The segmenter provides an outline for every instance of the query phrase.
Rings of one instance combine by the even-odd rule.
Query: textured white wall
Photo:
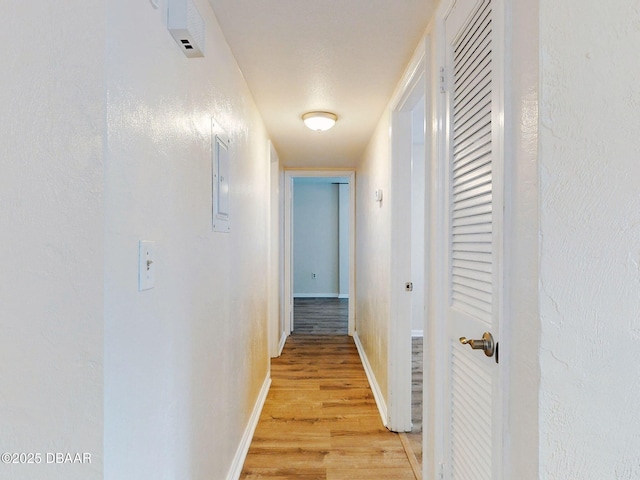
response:
[[[542,324],[540,352],[541,383],[540,406],[540,478],[593,480],[610,479],[627,480],[640,478],[640,382],[640,160],[640,115],[640,64],[637,60],[640,43],[640,4],[636,1],[602,2],[573,0],[564,2],[540,1],[541,92],[540,107],[540,213],[540,312]]]
[[[166,2],[161,0],[158,11],[146,2],[109,1],[106,71],[109,127],[106,174],[105,373],[105,480],[225,478],[269,367],[267,274],[268,270],[269,148],[265,130],[245,83],[206,0],[195,1],[206,24],[205,58],[186,59],[165,27]],[[211,185],[210,120],[213,115],[231,137],[231,234],[211,233]],[[156,287],[150,291],[137,292],[137,244],[140,239],[156,241]]]
[[[310,183],[304,179],[294,179],[293,229],[294,271],[294,296],[338,296],[339,290],[339,220],[338,185],[324,182],[320,184],[316,181]],[[316,273],[316,278],[312,278],[312,273]]]
[[[41,453],[40,465],[8,465],[0,462],[0,478],[15,480],[47,479],[51,480],[98,479],[102,477],[103,374],[103,151],[104,113],[103,70],[105,34],[104,2],[72,0],[63,4],[9,0],[2,3],[5,23],[0,34],[0,55],[3,60],[2,87],[0,91],[0,300],[0,453]],[[46,453],[91,453],[91,464],[61,465],[47,463]]]
[[[505,193],[507,209],[505,216],[505,289],[506,304],[501,327],[501,336],[510,340],[500,344],[501,365],[506,376],[508,388],[504,397],[507,403],[505,420],[506,424],[504,479],[539,480],[538,431],[538,401],[540,381],[539,351],[540,345],[540,322],[538,308],[538,236],[539,232],[538,169],[538,124],[539,58],[538,43],[530,39],[538,38],[538,0],[512,0],[507,21],[506,83],[505,132],[507,140],[505,160]]]
[[[390,304],[390,211],[387,195],[380,204],[374,201],[374,191],[381,188],[386,195],[389,191],[390,181],[390,143],[389,139],[390,117],[387,108],[381,118],[374,134],[358,166],[356,180],[356,277],[357,281],[356,296],[356,332],[361,341],[375,376],[386,402],[388,403],[388,355]]]

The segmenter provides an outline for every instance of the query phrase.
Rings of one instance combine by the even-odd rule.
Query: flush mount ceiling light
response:
[[[327,112],[308,112],[303,115],[302,118],[306,126],[310,129],[316,131],[325,131],[333,127],[337,119],[337,115]]]

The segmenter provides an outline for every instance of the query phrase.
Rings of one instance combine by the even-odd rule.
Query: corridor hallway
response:
[[[289,337],[281,356],[272,360],[272,384],[242,471],[241,479],[286,479],[369,480],[373,479],[414,480],[414,474],[398,434],[389,431],[383,426],[353,339],[349,336],[296,334]]]

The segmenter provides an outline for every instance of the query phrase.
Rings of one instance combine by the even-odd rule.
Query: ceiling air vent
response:
[[[190,58],[204,56],[204,34],[205,28],[203,19],[199,13],[192,0],[169,0],[168,7],[167,25],[168,29],[179,46],[186,56]]]

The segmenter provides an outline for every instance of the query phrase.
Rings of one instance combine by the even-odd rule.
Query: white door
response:
[[[498,357],[483,338],[486,331],[497,342],[499,338],[502,241],[502,177],[500,109],[501,105],[496,50],[496,18],[493,0],[458,0],[445,18],[446,54],[446,159],[444,173],[446,215],[444,284],[448,295],[445,309],[446,359],[444,411],[444,465],[445,477],[454,480],[501,480],[501,425]],[[467,343],[462,337],[475,340]]]

